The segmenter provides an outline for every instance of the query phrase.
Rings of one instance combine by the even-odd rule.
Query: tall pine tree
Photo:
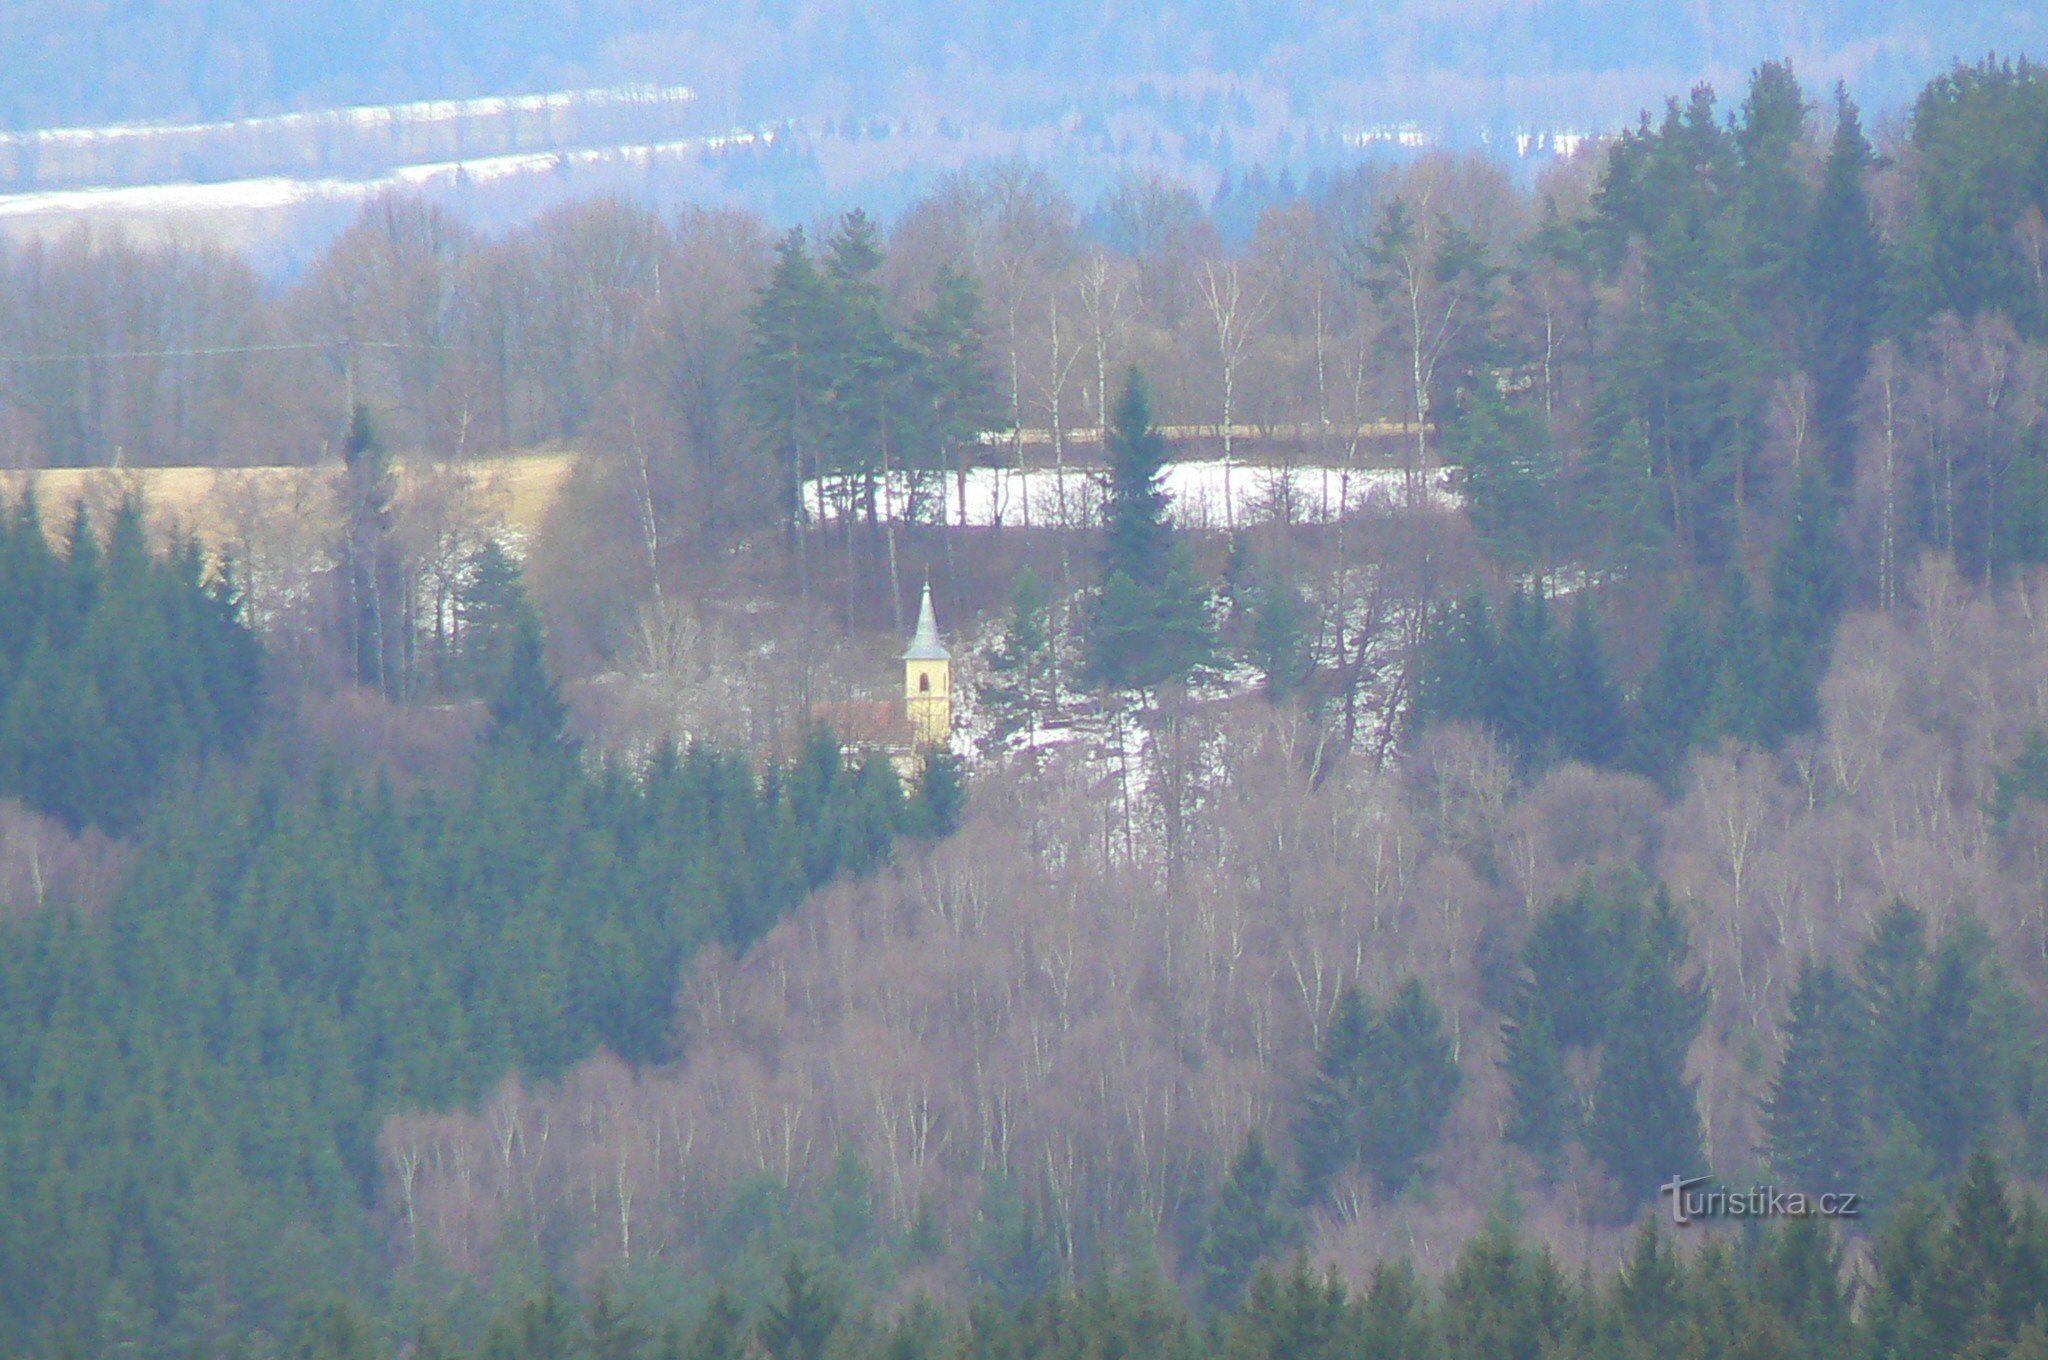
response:
[[[1855,436],[1854,412],[1884,308],[1883,255],[1865,183],[1872,164],[1872,151],[1862,131],[1857,109],[1842,86],[1836,87],[1836,124],[1805,249],[1805,290],[1809,303],[1804,363],[1813,385],[1815,439],[1833,485],[1846,489],[1853,477]]]
[[[1705,1172],[1702,1131],[1694,1084],[1685,1078],[1686,1056],[1706,1011],[1703,994],[1680,976],[1685,954],[1684,930],[1661,890],[1615,1006],[1602,1052],[1585,1135],[1586,1150],[1608,1175],[1618,1208],[1630,1213],[1657,1193],[1657,1187],[1674,1175],[1693,1175]]]
[[[1873,1130],[1868,1098],[1870,1052],[1862,1008],[1851,984],[1833,964],[1806,960],[1792,994],[1785,1036],[1785,1050],[1763,1113],[1771,1160],[1790,1184],[1814,1192],[1859,1190],[1867,1167]]]
[[[1165,441],[1152,426],[1149,393],[1141,373],[1131,369],[1115,406],[1110,427],[1110,471],[1102,561],[1103,586],[1088,611],[1085,641],[1088,670],[1099,682],[1118,687],[1149,687],[1180,678],[1207,658],[1213,645],[1204,590],[1196,578],[1190,557],[1166,518],[1167,495],[1160,486],[1165,460]]]
[[[1228,1308],[1237,1301],[1258,1262],[1283,1244],[1288,1234],[1288,1224],[1279,1190],[1279,1167],[1268,1153],[1262,1132],[1253,1128],[1230,1168],[1212,1211],[1199,1254],[1203,1296],[1212,1308]]]

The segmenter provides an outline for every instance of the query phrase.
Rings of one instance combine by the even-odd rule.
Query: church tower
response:
[[[952,721],[950,689],[950,653],[939,640],[929,580],[925,582],[915,634],[903,656],[905,667],[905,708],[914,744],[920,748],[949,745]]]

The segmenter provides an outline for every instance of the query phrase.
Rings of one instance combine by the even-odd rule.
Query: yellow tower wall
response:
[[[906,660],[905,703],[914,742],[920,746],[944,746],[950,743],[952,716],[950,689],[950,662],[942,659]]]

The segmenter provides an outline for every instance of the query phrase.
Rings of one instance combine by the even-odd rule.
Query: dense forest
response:
[[[2035,1355],[2044,1347],[2043,1212],[2024,1187],[2048,1177],[2048,622],[2039,606],[2048,545],[2048,76],[1992,59],[1940,76],[1874,145],[1846,90],[1815,98],[1782,62],[1760,66],[1728,110],[1704,85],[1523,191],[1486,159],[1435,156],[1216,194],[1135,175],[1088,213],[1028,166],[962,173],[886,225],[858,210],[779,232],[744,214],[589,202],[494,239],[414,200],[382,200],[299,277],[272,287],[226,253],[82,236],[5,259],[0,326],[53,361],[8,368],[4,433],[20,462],[309,463],[322,499],[225,476],[194,537],[127,498],[49,523],[28,495],[0,523],[0,1030],[0,1345],[21,1352],[561,1355],[1568,1354]],[[885,750],[815,725],[890,694],[920,577],[932,582],[953,652],[956,731],[906,782]],[[1662,1184],[1687,1176],[1858,1196],[1856,1219],[1657,1229]],[[571,447],[575,473],[529,535],[492,518],[492,453]]]
[[[1917,1200],[1874,1247],[1874,1286],[1859,1292],[1845,1277],[1845,1255],[1827,1229],[1809,1218],[1762,1230],[1738,1246],[1721,1240],[1687,1254],[1653,1226],[1638,1232],[1619,1268],[1598,1276],[1573,1272],[1520,1232],[1507,1203],[1435,1282],[1402,1256],[1388,1256],[1358,1285],[1314,1272],[1299,1255],[1286,1267],[1259,1266],[1233,1305],[1201,1314],[1190,1309],[1149,1263],[1013,1298],[992,1290],[964,1314],[918,1296],[889,1316],[877,1316],[833,1257],[791,1254],[755,1303],[721,1287],[704,1298],[690,1324],[657,1321],[608,1275],[580,1299],[550,1289],[508,1298],[486,1316],[480,1342],[469,1346],[440,1318],[403,1339],[422,1355],[609,1360],[867,1357],[913,1360],[1111,1354],[1323,1360],[1365,1356],[1399,1360],[1490,1360],[1558,1354],[1623,1357],[1666,1355],[1757,1357],[1970,1354],[2035,1357],[2048,1339],[2048,1315],[2042,1308],[2043,1223],[2038,1201],[2015,1198],[1993,1160],[1974,1159],[1950,1204]],[[294,1353],[322,1360],[363,1360],[386,1351],[393,1339],[357,1307],[332,1303],[302,1312],[289,1339]],[[841,1229],[863,1224],[858,1203],[836,1206]],[[1965,1347],[1942,1346],[1936,1338],[1968,1339]]]
[[[79,1319],[136,1314],[220,1329],[242,1309],[280,1318],[313,1280],[363,1284],[381,1112],[472,1100],[510,1069],[548,1080],[599,1045],[632,1061],[655,1062],[674,1049],[673,985],[681,963],[706,944],[741,950],[813,886],[886,860],[898,834],[941,835],[956,812],[932,779],[909,801],[885,759],[848,766],[827,733],[767,770],[702,746],[663,749],[640,768],[584,764],[563,729],[568,711],[544,668],[537,622],[519,589],[479,573],[466,603],[464,669],[478,676],[486,720],[465,769],[433,787],[353,786],[330,766],[305,771],[261,731],[257,638],[240,622],[231,573],[203,580],[190,541],[152,556],[135,505],[123,505],[101,545],[82,508],[60,554],[50,548],[33,502],[17,504],[4,531],[8,792],[67,826],[126,832],[128,845],[103,903],[56,902],[8,919],[0,991],[10,1037],[0,1071],[6,1214],[0,1216],[0,1310],[10,1348],[47,1342]]]

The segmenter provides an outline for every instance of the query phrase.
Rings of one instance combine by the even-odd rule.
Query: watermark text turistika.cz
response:
[[[1660,1194],[1669,1198],[1673,1222],[1681,1227],[1702,1219],[1785,1218],[1819,1217],[1830,1218],[1857,1218],[1861,1216],[1861,1194],[1851,1192],[1812,1194],[1767,1185],[1741,1190],[1705,1188],[1711,1178],[1703,1176],[1684,1178],[1674,1176],[1660,1187]]]

